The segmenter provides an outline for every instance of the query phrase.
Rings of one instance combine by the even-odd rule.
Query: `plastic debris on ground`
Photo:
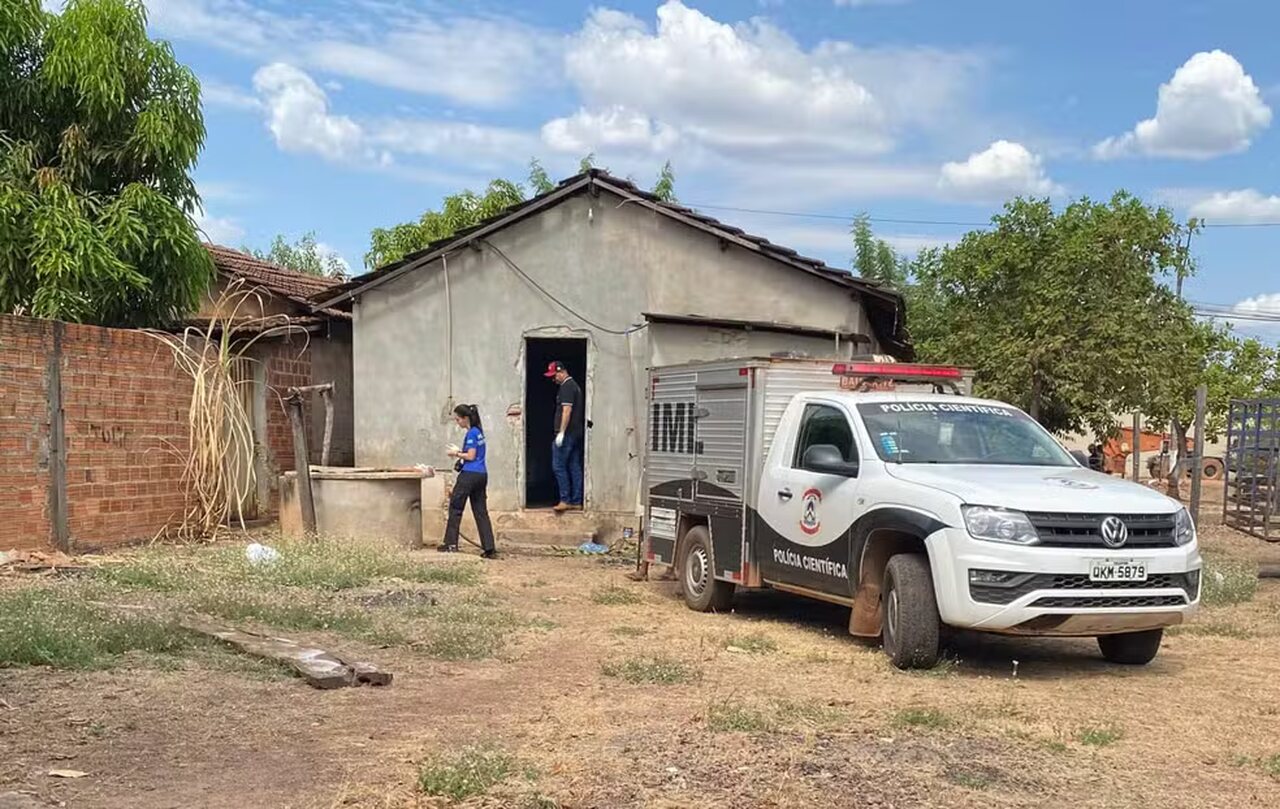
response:
[[[273,564],[280,559],[280,555],[278,551],[273,548],[257,543],[252,543],[246,547],[246,557],[251,565],[256,566],[260,566]]]
[[[578,551],[589,554],[603,554],[609,552],[609,547],[589,540],[578,546]]]

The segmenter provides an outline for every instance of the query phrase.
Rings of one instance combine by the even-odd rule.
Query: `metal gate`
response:
[[[1232,400],[1228,416],[1227,448],[1225,462],[1224,524],[1268,541],[1280,542],[1280,399]]]

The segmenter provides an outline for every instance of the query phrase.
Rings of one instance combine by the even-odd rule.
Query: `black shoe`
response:
[[[454,553],[458,552],[458,547],[459,546],[455,545],[442,544],[436,547],[437,552],[444,553]]]
[[[497,555],[496,548],[491,550],[486,550],[482,552],[481,557],[485,559],[496,559]]]

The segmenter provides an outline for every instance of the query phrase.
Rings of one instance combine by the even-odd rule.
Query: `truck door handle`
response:
[[[780,500],[785,501],[789,501],[792,499],[793,495],[792,491],[788,488],[780,489],[777,494]]]

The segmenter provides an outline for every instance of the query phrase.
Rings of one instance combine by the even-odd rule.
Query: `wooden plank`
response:
[[[180,625],[185,629],[223,641],[250,655],[280,662],[290,667],[312,686],[321,689],[332,689],[350,686],[356,684],[356,674],[352,667],[347,665],[340,659],[324,650],[306,646],[290,639],[272,637],[226,627],[199,619],[189,618],[181,621]]]

